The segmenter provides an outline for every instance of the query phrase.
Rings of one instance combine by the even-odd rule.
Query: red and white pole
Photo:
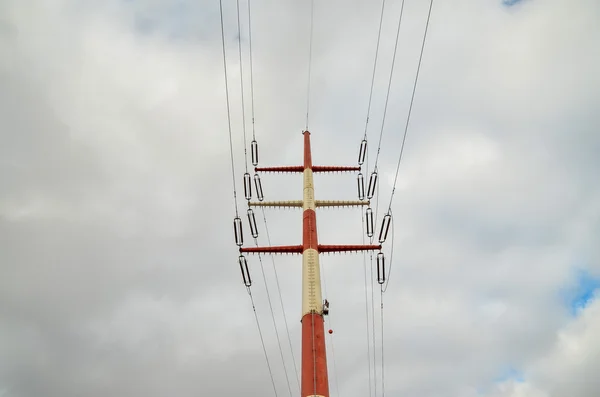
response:
[[[303,207],[303,245],[283,246],[249,247],[240,247],[240,253],[301,253],[303,258],[302,283],[302,354],[301,397],[329,397],[329,388],[327,368],[322,296],[320,275],[319,252],[343,252],[380,250],[382,245],[319,245],[317,236],[316,207],[349,206],[369,205],[369,201],[362,200],[356,201],[316,201],[314,191],[313,172],[361,171],[359,167],[321,166],[313,166],[311,155],[310,135],[309,131],[304,131],[304,166],[266,167],[257,167],[255,171],[276,172],[303,172],[303,201],[273,202],[249,202],[249,206],[280,207]],[[243,275],[246,283],[246,275],[243,269]]]
[[[329,397],[329,388],[327,367],[321,285],[316,218],[310,138],[310,132],[304,131],[304,159],[303,208],[303,243],[302,247],[303,265],[302,300],[302,354],[301,397],[313,396],[324,397]]]

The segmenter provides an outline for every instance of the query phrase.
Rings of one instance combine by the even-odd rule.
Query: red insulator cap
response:
[[[330,328],[328,332],[330,333],[328,334],[330,334],[334,333],[333,332],[332,328],[331,330]]]

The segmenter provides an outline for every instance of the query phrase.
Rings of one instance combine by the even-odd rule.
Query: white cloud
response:
[[[6,396],[143,395],[269,394],[271,387],[248,297],[241,283],[231,229],[233,206],[217,3],[123,2],[4,2],[0,7],[0,298],[0,386]],[[394,204],[396,242],[390,286],[386,295],[386,394],[433,396],[595,396],[597,300],[574,319],[559,294],[571,284],[574,264],[599,272],[600,192],[597,187],[599,106],[597,2],[525,2],[508,10],[499,2],[463,1],[436,3]],[[310,121],[315,164],[354,163],[364,124],[379,8],[375,3],[317,3]],[[253,3],[256,122],[262,164],[300,164],[305,111],[308,4],[291,1],[274,4]],[[361,255],[323,257],[331,315],[340,396],[368,394],[364,275]],[[380,161],[380,206],[387,206],[428,4],[408,1]],[[371,164],[379,130],[399,1],[388,3],[369,137]],[[238,191],[243,171],[240,104],[234,6],[226,5],[227,39]],[[277,258],[276,264],[296,359],[299,363],[299,258]],[[258,260],[250,257],[256,304],[279,394],[287,392]],[[319,212],[319,234],[324,243],[361,242],[358,211]],[[301,238],[299,212],[279,211],[267,214],[273,244],[293,244]],[[355,196],[355,176],[319,176],[316,181],[318,197],[337,199]],[[300,177],[287,175],[263,177],[267,199],[293,199],[301,196]],[[270,261],[264,263],[292,387],[296,391],[291,359]],[[525,374],[524,382],[496,382],[508,365]],[[332,396],[336,392],[334,371],[330,365]],[[176,24],[183,11],[186,23]]]

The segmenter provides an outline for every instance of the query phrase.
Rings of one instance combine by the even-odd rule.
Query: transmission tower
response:
[[[319,244],[317,233],[316,208],[324,207],[369,206],[369,201],[364,199],[364,184],[359,173],[358,185],[360,201],[333,201],[315,200],[313,172],[347,172],[360,171],[361,166],[313,166],[311,152],[310,131],[304,131],[304,164],[300,166],[256,167],[254,180],[259,202],[249,202],[249,207],[303,207],[303,240],[301,245],[253,247],[242,247],[243,243],[241,221],[238,217],[234,223],[236,242],[240,248],[240,264],[244,281],[248,288],[251,281],[244,253],[265,254],[289,253],[302,254],[302,334],[301,397],[330,397],[326,355],[324,317],[328,311],[325,303],[322,299],[319,257],[319,253],[381,250],[381,245],[325,245]],[[263,201],[262,188],[258,172],[282,172],[303,173],[303,199],[295,201],[279,201],[267,202]],[[255,238],[258,234],[253,212],[251,208],[247,211],[251,233]],[[249,200],[250,176],[247,172],[244,176],[245,195]],[[254,166],[258,161],[258,149],[254,142],[251,148]],[[384,267],[382,258],[377,267],[378,278],[383,277]]]

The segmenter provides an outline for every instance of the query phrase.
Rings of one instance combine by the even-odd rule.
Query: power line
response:
[[[389,276],[391,274],[391,270],[394,242],[394,228],[392,210],[392,205],[399,173],[399,169],[401,162],[412,111],[423,56],[433,4],[433,0],[430,0],[430,3],[428,12],[426,25],[423,37],[421,49],[414,83],[408,112],[398,161],[396,169],[392,191],[388,208],[388,215],[390,216],[392,225],[392,245],[390,257],[390,272],[385,286],[381,285],[380,293],[381,327],[381,354],[382,376],[382,397],[385,395],[385,386],[384,335],[384,306],[383,295],[389,284]],[[387,106],[387,99],[386,101],[386,108]]]
[[[266,292],[274,327],[277,341],[284,370],[290,397],[292,397],[292,393],[288,375],[286,367],[279,335],[275,319],[273,308],[269,291],[266,277],[262,260],[262,256],[259,254],[258,256]],[[258,248],[258,240],[259,239],[255,238],[255,243]]]
[[[367,136],[367,131],[370,114],[375,77],[379,51],[381,34],[383,21],[385,5],[385,0],[383,0],[382,3],[381,13],[380,17],[378,33],[374,62],[370,90],[368,104],[366,120],[365,124],[364,137],[365,140]]]
[[[382,122],[379,139],[374,167],[374,171],[377,171],[377,167],[378,161],[386,118],[389,99],[395,64],[397,52],[399,37],[400,29],[403,16],[404,5],[405,1],[402,0],[400,15],[398,23],[393,54],[391,68],[389,78],[383,115]]]
[[[253,72],[252,42],[252,36],[251,13],[251,0],[248,0],[248,19],[249,41],[249,46],[250,68],[250,78],[251,100],[251,106],[252,128],[252,135],[254,141],[255,139],[255,118],[254,95]]]
[[[430,20],[432,10],[433,0],[431,0],[427,18],[427,21],[423,38],[421,50],[416,74],[413,89],[408,113],[404,131],[404,134],[398,161],[392,190],[390,200],[389,207],[390,209],[392,204],[399,172],[399,169],[402,158],[404,148],[410,120],[412,110],[415,96],[423,54]]]
[[[373,273],[374,275],[373,266],[373,258],[371,253],[370,257],[371,275],[371,300],[372,318],[373,352],[373,359],[374,365],[373,369],[374,373],[374,396],[377,396],[377,377],[376,354],[376,348],[375,325],[375,320],[374,297],[374,284]]]
[[[371,360],[370,343],[371,341],[370,336],[369,321],[368,288],[368,284],[366,258],[366,253],[363,253],[363,259],[364,281],[365,303],[366,324],[367,336],[368,369],[369,373],[369,397],[373,396],[372,395],[372,379]],[[365,244],[365,222],[363,216],[361,216],[362,222],[362,243]]]
[[[369,309],[368,286],[369,285],[368,278],[368,272],[366,262],[366,252],[363,252],[364,281],[365,287],[365,303],[366,317],[367,339],[368,366],[369,374],[369,394],[371,397],[373,391],[373,396],[376,397],[376,386],[375,337],[374,312],[373,293],[371,293],[371,297],[372,323],[369,324]],[[371,284],[371,289],[372,291],[373,279],[373,262],[372,253],[370,253]],[[369,152],[365,152],[366,158],[365,166],[367,175],[369,172]],[[365,238],[365,233],[364,226],[365,220],[362,216],[362,224],[363,228],[362,235],[363,245]],[[371,340],[373,345],[373,370],[371,370]],[[376,199],[376,209],[377,211],[379,200],[379,190],[378,188]],[[373,331],[371,334],[368,326],[372,326]],[[370,243],[372,244],[373,240],[373,236],[370,237]]]
[[[232,138],[231,118],[230,105],[228,83],[228,78],[226,57],[225,44],[224,28],[223,11],[222,0],[219,1],[220,9],[220,19],[222,42],[223,63],[224,67],[225,87],[226,94],[227,114],[228,123],[229,143],[230,148],[231,168],[232,173],[233,193],[236,217],[240,217],[239,216],[235,178],[235,169]]]
[[[275,264],[274,256],[270,255],[275,276],[279,298],[282,310],[288,340],[293,362],[294,367],[294,371],[296,378],[299,390],[300,390],[300,386],[299,375],[296,363],[294,352],[292,345],[288,324],[283,302],[279,280],[278,275]],[[261,207],[267,240],[270,247],[272,245],[265,212],[263,207]]]
[[[247,174],[248,172],[247,141],[245,110],[246,108],[244,100],[244,85],[243,64],[241,40],[240,4],[239,0],[236,0],[237,12],[238,44],[238,49],[240,68],[241,108],[242,106],[242,120],[244,144],[245,168]],[[261,255],[258,255],[259,261],[264,283],[272,320],[274,328],[285,375],[290,397],[292,397],[292,392],[281,343],[275,317],[271,298]],[[251,92],[252,98],[251,102],[252,112],[253,139],[255,138],[254,117],[253,79],[252,64],[251,65]],[[250,3],[248,6],[248,10],[249,30],[251,21]],[[254,240],[257,247],[258,247],[258,240],[255,236]],[[251,38],[251,29],[249,35]],[[251,49],[251,42],[250,44],[250,51]]]
[[[339,385],[338,381],[337,368],[335,354],[335,350],[334,346],[333,335],[330,335],[330,340],[332,355],[334,371],[334,378],[336,386],[336,395],[339,397]],[[334,327],[329,313],[329,321],[331,329],[335,328]]]
[[[243,72],[242,52],[241,43],[241,36],[240,13],[240,9],[239,0],[236,0],[237,10],[237,17],[238,39],[239,65],[240,71],[240,80],[241,96],[242,118],[242,123],[244,142],[244,148],[245,166],[246,174],[248,171],[247,147],[246,136],[246,127],[245,112],[244,95]]]
[[[383,290],[383,286],[381,286],[380,294],[381,326],[381,363],[382,367],[381,371],[382,381],[382,397],[386,396],[385,395],[385,377],[384,354],[384,312],[383,295],[384,291]]]
[[[331,349],[333,364],[334,380],[336,385],[336,394],[339,397],[339,389],[337,368],[335,354],[334,344],[332,335],[330,335],[330,341]],[[323,259],[320,259],[321,271],[321,278],[323,282],[325,296],[328,297],[327,289],[326,276],[325,268]],[[332,329],[334,328],[333,323],[331,319],[331,312],[328,313],[330,328]],[[317,234],[319,234],[319,227],[317,224]]]
[[[224,28],[223,7],[222,0],[219,0],[220,21],[224,74],[225,82],[227,113],[228,127],[229,143],[231,163],[233,193],[236,217],[236,220],[239,220],[239,213],[237,199],[237,192],[235,180],[235,165],[233,149],[231,121],[231,114],[228,83],[228,78],[226,54]],[[271,382],[275,396],[278,396],[271,366],[269,360],[262,332],[250,286],[247,286],[247,291],[249,295],[261,343]],[[244,149],[246,154],[245,137],[245,121],[244,124]],[[238,3],[238,33],[239,31],[239,1]],[[240,74],[241,72],[241,43],[240,46]],[[242,85],[242,102],[243,100],[243,83]],[[242,103],[242,113],[244,113],[244,107]],[[246,159],[246,170],[247,168],[247,157]]]
[[[307,93],[306,110],[306,126],[305,130],[308,130],[309,120],[310,98],[311,75],[312,53],[313,38],[314,16],[314,0],[311,0],[310,21],[310,31],[309,48],[308,71]]]
[[[253,297],[251,291],[250,287],[247,287],[247,290],[250,297],[253,310],[261,342],[268,369],[274,393],[276,397],[278,396],[273,375],[271,367],[269,361],[264,340],[257,313]]]

